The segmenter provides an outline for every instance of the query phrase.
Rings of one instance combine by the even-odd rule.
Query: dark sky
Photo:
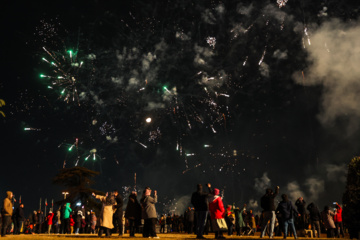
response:
[[[0,98],[5,100],[7,106],[0,108],[7,116],[1,119],[2,174],[0,174],[1,192],[12,190],[17,198],[21,195],[28,212],[37,208],[39,199],[62,199],[61,187],[52,185],[51,180],[66,161],[66,167],[83,166],[101,172],[94,187],[102,191],[125,188],[133,185],[136,172],[138,189],[148,186],[158,190],[160,199],[159,210],[181,209],[186,205],[197,183],[211,182],[214,186],[224,191],[224,201],[238,206],[247,203],[254,209],[265,188],[279,185],[282,193],[288,193],[293,200],[302,195],[308,202],[315,201],[320,207],[341,200],[345,185],[346,165],[359,152],[358,109],[356,92],[359,88],[356,78],[347,72],[357,71],[351,53],[360,49],[356,42],[360,34],[357,20],[359,5],[348,1],[289,1],[281,9],[275,1],[90,1],[31,2],[6,2],[2,8],[1,21],[3,35],[1,39],[2,75],[0,83]],[[62,66],[58,68],[42,60],[54,61],[42,48],[47,49]],[[55,79],[59,76],[76,79],[74,85]],[[79,138],[77,152],[67,150]],[[75,54],[70,61],[69,49]],[[40,73],[54,78],[41,78]],[[91,151],[96,148],[96,161]],[[24,128],[40,129],[25,132]],[[151,124],[144,120],[151,117]],[[70,101],[64,101],[68,93]]]

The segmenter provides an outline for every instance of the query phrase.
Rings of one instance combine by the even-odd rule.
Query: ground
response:
[[[41,239],[47,240],[51,239],[60,240],[62,239],[67,240],[81,240],[92,239],[96,239],[99,237],[96,235],[87,234],[73,235],[75,234],[69,235],[55,235],[39,234],[41,235],[35,234],[37,235],[6,235],[7,239],[30,240],[43,240]],[[195,239],[196,235],[190,234],[192,235],[186,234],[170,234],[158,234],[159,238],[164,240],[169,239],[167,240],[184,239]],[[260,239],[258,233],[254,236],[238,237],[240,236],[228,236],[225,234],[226,239],[238,239],[245,240],[252,239],[250,240],[256,239]],[[136,234],[136,238],[130,238],[128,233],[121,237],[116,236],[118,235],[114,235],[110,238],[117,239],[121,238],[128,239],[144,239],[141,234]],[[208,239],[214,239],[214,234],[210,234],[204,237]],[[322,234],[322,239],[326,239],[326,235]],[[283,239],[283,237],[274,237],[274,239]],[[287,238],[291,240],[295,238],[289,237]],[[300,239],[310,239],[308,238],[297,238]],[[268,237],[264,238],[268,240]]]

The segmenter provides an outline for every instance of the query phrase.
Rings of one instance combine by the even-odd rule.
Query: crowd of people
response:
[[[252,209],[247,209],[245,203],[241,208],[230,205],[224,206],[222,199],[219,195],[219,189],[211,189],[211,184],[207,184],[208,192],[203,191],[202,184],[197,185],[197,191],[193,193],[191,202],[195,208],[196,228],[197,239],[204,239],[204,235],[209,221],[212,231],[216,233],[214,238],[223,239],[225,231],[230,237],[235,231],[238,236],[249,235],[254,235],[255,231],[260,231],[260,238],[264,238],[267,234],[271,239],[275,236],[282,236],[285,240],[290,234],[297,240],[297,232],[304,236],[310,231],[311,236],[320,238],[322,232],[326,232],[327,238],[341,237],[345,237],[342,219],[342,207],[336,202],[333,203],[334,207],[333,211],[329,206],[325,206],[323,211],[320,211],[314,201],[307,206],[305,201],[302,196],[297,199],[294,206],[286,194],[281,194],[281,201],[275,204],[275,200],[279,193],[279,187],[277,186],[274,191],[268,188],[260,200],[262,211],[259,215],[254,216]],[[206,218],[210,212],[210,221]]]
[[[132,238],[137,233],[142,233],[142,237],[159,238],[156,232],[165,233],[181,233],[196,234],[196,239],[205,239],[209,232],[215,232],[215,239],[223,239],[225,234],[243,236],[254,235],[259,231],[261,239],[267,235],[271,238],[275,236],[282,236],[286,239],[290,235],[296,239],[300,233],[304,236],[306,232],[311,230],[313,237],[320,237],[321,232],[326,232],[328,238],[345,236],[342,220],[342,207],[335,201],[333,209],[326,205],[321,213],[315,202],[307,205],[303,198],[299,197],[293,205],[286,194],[281,194],[281,201],[276,204],[276,198],[279,193],[279,186],[273,190],[268,188],[260,200],[262,212],[255,216],[253,209],[247,209],[247,204],[237,208],[234,204],[225,206],[218,188],[212,189],[210,184],[205,185],[209,188],[205,192],[202,185],[198,184],[197,189],[191,196],[192,207],[189,206],[183,214],[164,214],[158,218],[155,206],[157,202],[157,191],[152,192],[149,186],[145,188],[139,201],[136,191],[131,192],[124,212],[123,209],[123,200],[118,191],[109,192],[104,196],[92,194],[94,198],[101,202],[101,211],[97,214],[92,211],[87,211],[85,206],[77,206],[72,208],[70,202],[66,203],[56,210],[51,209],[45,216],[41,210],[32,212],[31,218],[25,218],[23,203],[19,203],[15,211],[13,205],[13,193],[8,191],[3,203],[1,213],[1,236],[8,234],[38,234],[42,233],[53,234],[79,234],[84,233],[110,236],[115,233],[121,236],[127,231]]]

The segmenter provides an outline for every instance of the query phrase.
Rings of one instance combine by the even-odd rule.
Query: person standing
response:
[[[335,213],[334,212],[330,210],[329,206],[325,206],[323,211],[321,213],[322,220],[327,231],[327,236],[328,238],[332,238],[335,236],[334,232],[335,228],[335,224],[333,218],[335,215]]]
[[[113,216],[113,224],[115,228],[115,233],[116,231],[117,228],[119,232],[119,236],[123,236],[123,226],[122,222],[123,214],[123,200],[118,190],[115,190],[114,192],[115,200],[117,204],[115,206],[116,210]]]
[[[91,229],[90,233],[93,234],[95,234],[96,226],[97,222],[97,218],[95,212],[91,212]]]
[[[22,202],[17,209],[15,211],[15,216],[17,225],[14,231],[14,234],[19,234],[23,232],[23,228],[25,219],[24,209],[24,205]]]
[[[218,221],[222,219],[225,224],[225,218],[224,220],[225,214],[225,210],[221,197],[219,197],[219,193],[220,193],[219,189],[215,188],[213,192],[213,196],[209,200],[209,208],[212,225],[213,230],[215,233],[215,238],[218,239],[222,239],[226,238],[223,235],[222,230],[220,225],[219,227]]]
[[[34,210],[32,216],[33,230],[32,230],[35,235],[35,231],[37,227],[38,222],[37,211]]]
[[[304,231],[306,223],[306,203],[303,197],[299,197],[295,203],[296,207],[297,205],[297,210],[299,213],[300,214],[299,219],[299,230],[300,230]]]
[[[54,225],[55,227],[54,232],[55,234],[59,234],[60,233],[61,219],[61,208],[59,208],[56,212],[56,217],[55,215],[53,221],[54,219],[57,221],[54,221]]]
[[[320,238],[321,232],[320,223],[321,217],[320,212],[317,206],[312,202],[307,206],[307,210],[309,211],[311,226],[312,232],[313,230],[313,234],[314,238],[316,235],[315,235],[317,232],[317,237]]]
[[[172,218],[171,213],[169,213],[166,218],[167,232],[167,233],[171,233],[172,231]]]
[[[343,238],[345,238],[343,226],[342,217],[342,209],[340,205],[336,202],[336,209],[334,219],[336,229],[335,233],[337,238],[338,237],[339,238],[341,233]]]
[[[245,203],[241,209],[237,208],[234,210],[235,216],[235,229],[237,233],[237,236],[241,236],[244,235],[246,226],[244,219],[244,214],[243,214],[246,210],[247,205]]]
[[[250,234],[254,236],[256,232],[257,227],[256,220],[254,216],[253,211],[251,208],[249,211],[249,224],[251,229],[250,230],[248,234],[249,236]]]
[[[2,214],[2,222],[1,235],[3,238],[6,234],[7,229],[11,223],[11,219],[13,212],[13,203],[12,205],[13,194],[11,191],[7,191],[6,193],[6,197],[3,201],[1,216]]]
[[[266,189],[266,193],[265,194],[261,199],[261,206],[263,209],[263,219],[261,225],[261,233],[260,237],[263,238],[265,235],[266,230],[268,221],[270,220],[270,238],[273,238],[273,235],[276,217],[275,213],[275,209],[274,200],[277,195],[279,192],[279,186],[275,187],[275,192],[272,191],[272,189]]]
[[[288,226],[290,225],[291,228],[294,235],[294,238],[297,239],[293,216],[293,213],[296,213],[298,217],[300,214],[294,207],[291,202],[291,201],[288,200],[288,196],[285,194],[284,194],[280,197],[282,197],[282,201],[278,204],[277,211],[279,211],[281,215],[281,219],[283,223],[284,233],[284,239],[286,239],[288,234]]]
[[[209,190],[209,193],[207,193],[203,192],[203,188],[201,184],[197,184],[197,191],[193,193],[191,198],[191,202],[195,209],[196,226],[196,230],[195,232],[197,236],[196,238],[199,239],[205,239],[205,237],[203,236],[209,209],[209,207],[208,198],[212,197],[211,190],[211,186],[208,182],[207,186]]]
[[[50,210],[47,217],[46,216],[47,227],[48,225],[47,233],[49,234],[51,233],[51,229],[53,224],[54,212],[53,214],[52,210]]]
[[[101,196],[94,193],[91,194],[95,197],[95,198],[100,200],[102,203],[102,207],[99,218],[100,218],[100,229],[98,235],[100,238],[105,230],[106,234],[106,238],[111,236],[111,231],[114,227],[113,222],[113,206],[116,204],[114,195],[111,193],[106,193],[106,196]]]
[[[38,219],[37,230],[38,234],[41,234],[42,232],[42,226],[44,222],[44,215],[42,211],[40,210],[42,209],[39,209],[37,215]]]
[[[69,234],[71,233],[70,226],[70,215],[72,211],[70,203],[66,203],[64,207],[63,205],[62,213],[61,226],[62,228],[61,233],[65,233]]]
[[[184,215],[186,230],[186,231],[188,234],[192,234],[193,233],[194,223],[194,210],[190,207],[188,207],[188,208]]]
[[[142,213],[144,220],[144,225],[143,236],[146,237],[159,238],[156,234],[155,228],[157,221],[157,216],[155,207],[155,203],[157,203],[157,192],[155,189],[154,193],[154,197],[151,197],[151,191],[150,187],[146,187],[144,191],[143,195],[140,201],[140,202],[142,209]]]
[[[165,233],[166,218],[164,215],[162,215],[159,221],[160,227],[160,233]]]
[[[235,223],[235,215],[234,210],[231,205],[227,205],[226,211],[225,214],[225,218],[228,228],[228,235],[231,236],[232,236],[233,232],[233,228]]]
[[[82,220],[84,216],[84,212],[82,208],[81,210],[80,207],[77,211],[77,212],[75,216],[75,234],[79,234],[80,233],[80,229],[82,224]]]
[[[139,224],[141,220],[141,208],[140,204],[137,199],[137,192],[133,190],[129,197],[125,212],[125,218],[129,220],[130,237],[134,237],[135,236],[136,228]]]

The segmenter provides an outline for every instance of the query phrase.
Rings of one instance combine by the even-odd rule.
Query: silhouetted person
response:
[[[11,223],[11,219],[13,212],[13,203],[12,205],[13,194],[11,191],[7,191],[6,193],[6,197],[3,201],[1,216],[2,214],[2,226],[1,235],[3,238],[6,234],[7,229]]]
[[[300,216],[299,212],[295,209],[291,202],[291,201],[288,200],[288,196],[285,194],[284,194],[280,197],[282,197],[282,201],[278,204],[277,211],[279,211],[281,215],[281,219],[283,224],[284,232],[284,239],[286,239],[288,234],[288,226],[290,226],[294,235],[294,238],[297,239],[297,237],[294,222],[293,213],[294,213],[298,216]]]
[[[117,204],[115,205],[116,211],[114,212],[113,219],[114,229],[115,227],[115,233],[117,228],[119,232],[119,236],[122,236],[123,234],[123,226],[122,222],[123,214],[123,200],[118,190],[115,190],[114,192],[115,200]]]
[[[157,192],[155,189],[153,198],[151,195],[151,191],[150,187],[146,187],[144,191],[143,195],[140,201],[140,203],[142,207],[142,214],[144,218],[144,222],[143,237],[146,237],[159,238],[156,234],[155,225],[156,227],[157,220],[157,216],[155,207],[155,203],[157,203]]]
[[[295,203],[296,207],[297,205],[297,210],[299,213],[300,214],[299,219],[299,230],[303,230],[305,229],[306,215],[306,203],[303,197],[299,197]]]
[[[321,213],[322,220],[327,231],[327,237],[329,238],[333,238],[335,235],[335,224],[333,218],[335,215],[336,214],[332,211],[330,209],[328,206],[325,206],[323,211]]]
[[[203,189],[201,184],[197,184],[197,191],[193,193],[191,198],[191,202],[195,209],[196,226],[196,230],[195,232],[197,236],[196,238],[198,239],[202,239],[206,238],[203,235],[209,209],[208,202],[208,198],[212,196],[211,191],[211,186],[208,182],[207,186],[209,189],[209,193],[208,193],[203,192]]]
[[[129,199],[126,207],[125,214],[125,218],[128,219],[130,232],[130,237],[134,237],[135,236],[136,228],[139,224],[140,226],[141,218],[141,208],[140,204],[137,199],[137,195],[136,191],[134,191],[130,194]]]
[[[320,238],[321,230],[320,225],[321,217],[320,212],[317,206],[312,202],[307,207],[308,212],[309,210],[309,219],[310,217],[311,228],[313,232],[313,236],[315,237],[315,231],[317,231],[317,237]]]
[[[266,189],[266,193],[265,194],[261,199],[261,206],[263,209],[263,219],[261,225],[261,234],[260,236],[261,238],[265,236],[265,233],[267,228],[267,224],[270,219],[270,230],[269,234],[270,238],[273,238],[274,227],[276,218],[275,211],[275,207],[274,200],[277,195],[279,192],[279,186],[275,187],[275,192],[272,191],[272,189]]]
[[[14,234],[19,234],[21,233],[21,229],[23,229],[24,224],[25,220],[24,209],[24,205],[22,202],[17,209],[15,211],[14,218],[16,218],[16,226],[14,226]]]

